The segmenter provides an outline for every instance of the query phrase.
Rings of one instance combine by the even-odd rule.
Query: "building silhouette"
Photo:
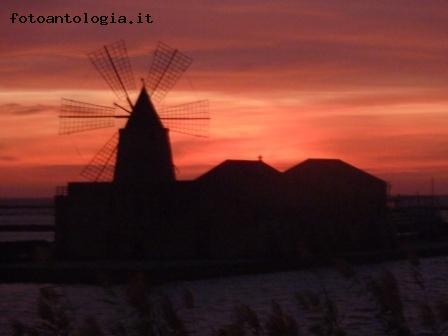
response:
[[[384,181],[340,160],[326,159],[309,159],[281,173],[261,160],[227,160],[195,179],[188,181],[178,181],[175,177],[168,131],[162,124],[144,87],[124,128],[120,130],[114,177],[112,182],[72,182],[67,185],[67,194],[56,196],[56,246],[61,259],[184,259],[295,258],[306,251],[313,254],[334,253],[377,249],[385,247],[390,239],[385,218],[387,198],[387,186]]]

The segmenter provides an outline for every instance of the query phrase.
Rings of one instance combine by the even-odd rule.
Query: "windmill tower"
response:
[[[114,107],[102,106],[63,98],[60,116],[60,134],[69,134],[113,126],[116,119],[127,119],[125,126],[115,133],[97,153],[80,174],[91,181],[111,181],[123,185],[143,185],[174,182],[175,176],[168,130],[200,137],[205,136],[209,120],[208,101],[203,100],[175,106],[167,107],[161,105],[162,100],[178,81],[191,64],[191,58],[163,43],[159,43],[154,53],[152,63],[146,80],[142,79],[142,87],[134,104],[130,97],[130,92],[135,89],[134,77],[124,41],[118,41],[89,54],[89,59],[118,98],[126,101],[127,108],[115,102]],[[116,113],[117,108],[125,113]]]
[[[175,180],[174,172],[174,168],[169,140],[168,129],[164,128],[156,112],[145,87],[143,87],[130,116],[124,128],[120,129],[119,134],[119,143],[117,153],[117,157],[114,175],[114,181],[121,184],[148,184],[172,182]]]

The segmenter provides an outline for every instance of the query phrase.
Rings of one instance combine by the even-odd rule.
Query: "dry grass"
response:
[[[31,326],[16,320],[11,323],[12,336],[102,336],[106,335],[125,336],[188,336],[189,332],[169,297],[154,292],[147,286],[148,282],[143,276],[136,276],[131,279],[125,291],[126,310],[117,298],[117,294],[111,288],[103,287],[108,298],[105,302],[117,308],[118,316],[106,331],[94,317],[87,317],[79,326],[75,326],[76,317],[62,296],[51,287],[41,288],[37,303],[37,319]],[[410,336],[415,334],[405,317],[403,301],[397,279],[393,273],[385,270],[375,277],[360,277],[354,268],[343,262],[337,262],[335,268],[346,280],[351,291],[368,299],[374,312],[374,317],[382,327],[382,335],[399,336]],[[300,324],[294,317],[283,310],[279,303],[272,301],[270,313],[263,319],[249,305],[241,304],[234,307],[233,322],[223,326],[215,326],[215,336],[300,336],[306,323]],[[300,311],[304,312],[303,320],[309,316],[312,323],[307,329],[307,334],[319,336],[344,336],[349,335],[344,326],[344,318],[340,314],[338,306],[322,281],[316,291],[308,291],[294,294]],[[410,259],[410,274],[421,294],[416,306],[419,324],[429,335],[438,336],[448,335],[448,301],[441,298],[434,302],[429,299],[427,284],[420,266],[419,259]],[[180,301],[184,309],[194,309],[196,304],[193,293],[186,289],[181,294]]]

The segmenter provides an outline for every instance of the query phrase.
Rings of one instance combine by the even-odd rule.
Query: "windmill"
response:
[[[178,50],[160,42],[155,50],[147,78],[142,80],[142,86],[137,101],[133,103],[129,94],[135,87],[135,81],[124,40],[120,40],[88,54],[90,61],[118,98],[125,101],[125,106],[117,103],[110,107],[63,98],[59,117],[60,121],[59,133],[64,135],[110,127],[114,126],[117,119],[127,119],[125,127],[114,133],[94,156],[81,172],[82,176],[93,182],[127,180],[134,179],[137,183],[153,179],[174,179],[174,172],[168,135],[168,130],[200,137],[205,137],[209,120],[208,101],[202,100],[179,105],[166,107],[161,104],[164,98],[192,63],[192,59]]]

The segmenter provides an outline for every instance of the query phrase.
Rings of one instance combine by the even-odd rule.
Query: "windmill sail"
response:
[[[91,161],[83,170],[81,173],[81,175],[91,181],[111,181],[113,178],[114,168],[117,150],[118,141],[119,137],[119,133],[115,132],[113,135],[105,144],[96,154]]]
[[[60,120],[59,127],[59,134],[68,134],[91,130],[110,127],[114,126],[115,113],[115,109],[112,107],[105,106],[87,103],[79,101],[63,98],[59,115]]]
[[[175,132],[187,134],[200,137],[206,137],[209,126],[210,117],[209,110],[209,100],[201,100],[169,107],[164,107],[159,110],[161,119],[166,127]]]
[[[172,89],[182,75],[192,63],[192,59],[179,51],[161,42],[159,42],[158,46],[154,53],[153,60],[149,72],[146,84],[151,93],[151,100],[155,103],[160,103],[168,92]]]
[[[126,98],[132,107],[128,92],[135,89],[135,81],[124,40],[121,40],[114,43],[107,45],[96,51],[89,53],[88,56],[92,63],[119,99]]]

